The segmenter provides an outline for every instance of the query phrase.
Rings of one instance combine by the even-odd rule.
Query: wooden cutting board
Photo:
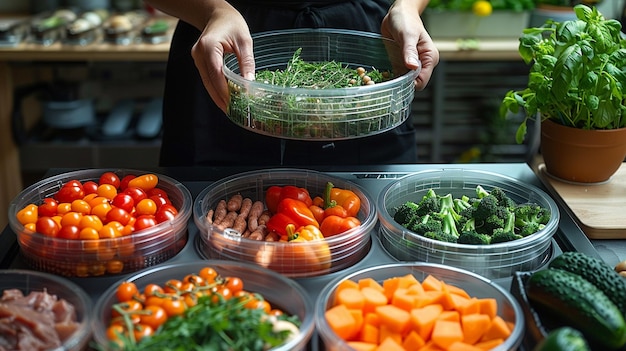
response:
[[[614,175],[606,182],[590,184],[571,183],[554,177],[548,174],[543,163],[537,165],[537,172],[543,182],[554,195],[560,196],[565,204],[570,208],[581,228],[590,239],[626,239],[626,162],[622,165]]]

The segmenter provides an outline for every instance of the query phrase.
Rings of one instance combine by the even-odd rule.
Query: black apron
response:
[[[332,142],[288,140],[270,137],[251,132],[231,122],[214,103],[206,91],[191,56],[191,49],[201,32],[183,21],[179,21],[172,39],[166,74],[163,111],[163,135],[160,159],[160,166],[287,166],[295,167],[315,165],[369,165],[417,162],[416,137],[411,118],[393,130],[373,136]],[[272,1],[231,1],[232,5],[240,11],[248,23],[251,33],[294,28],[329,28],[348,29],[380,33],[380,25],[390,5],[389,0],[321,1],[305,2],[276,0]]]

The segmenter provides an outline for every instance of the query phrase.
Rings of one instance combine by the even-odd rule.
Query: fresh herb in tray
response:
[[[394,78],[390,71],[382,71],[375,68],[354,67],[335,61],[309,62],[302,59],[300,55],[302,50],[298,48],[284,69],[270,70],[259,70],[256,74],[255,80],[275,87],[251,91],[229,80],[231,99],[229,109],[229,116],[235,123],[255,129],[260,133],[290,138],[318,139],[331,138],[344,138],[367,135],[388,129],[403,121],[406,116],[400,111],[395,110],[397,89],[373,91],[347,91],[338,95],[311,94],[306,90],[345,89],[374,85]],[[300,88],[297,92],[289,88]],[[277,91],[284,87],[286,91]]]

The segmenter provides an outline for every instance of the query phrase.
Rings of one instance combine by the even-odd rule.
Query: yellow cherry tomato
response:
[[[130,180],[127,187],[136,187],[141,189],[145,191],[151,190],[151,189],[155,188],[158,183],[158,176],[154,174],[150,173],[148,174],[144,174],[136,177]]]

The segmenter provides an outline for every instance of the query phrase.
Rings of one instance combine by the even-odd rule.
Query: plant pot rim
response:
[[[561,126],[567,128],[576,129],[580,130],[584,132],[586,131],[593,132],[610,132],[615,130],[619,130],[626,129],[626,125],[625,127],[616,128],[604,129],[587,129],[576,127],[561,124],[556,121],[552,119],[546,119],[541,122],[541,123],[545,123],[547,122]]]

